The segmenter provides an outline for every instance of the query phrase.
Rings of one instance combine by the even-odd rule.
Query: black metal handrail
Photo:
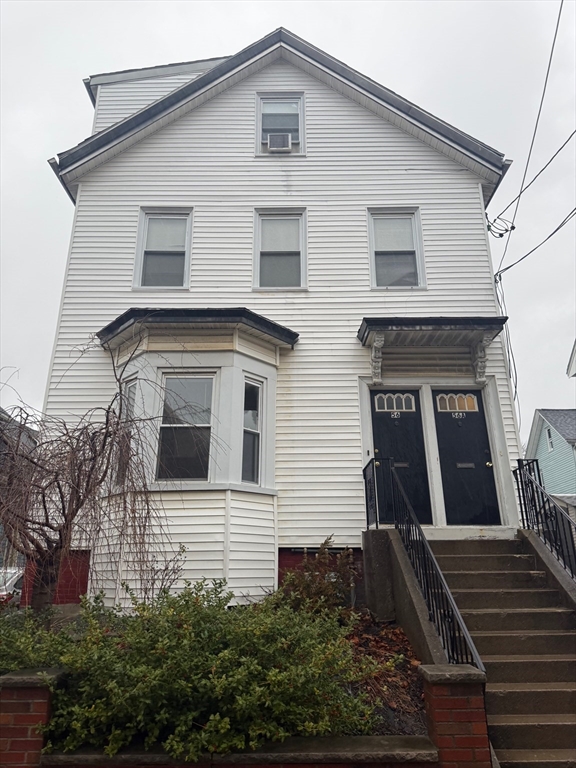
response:
[[[538,460],[518,460],[518,467],[513,472],[516,481],[521,515],[521,521],[524,528],[534,530],[543,542],[567,571],[576,579],[576,524],[551,497],[545,490]]]
[[[398,531],[415,573],[428,609],[429,617],[438,632],[449,662],[453,664],[470,664],[485,672],[485,668],[453,597],[395,469],[393,458],[371,460],[364,469],[364,475],[366,487],[366,503],[368,528],[373,524],[378,528],[378,496],[376,478],[376,472],[382,472],[382,479],[389,494],[393,513],[395,527]]]

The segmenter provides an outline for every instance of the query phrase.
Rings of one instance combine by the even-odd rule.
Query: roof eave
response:
[[[192,328],[209,324],[226,326],[237,325],[266,336],[268,341],[278,347],[293,348],[299,338],[298,333],[244,307],[237,308],[194,308],[190,309],[150,308],[130,308],[96,333],[102,346],[114,348],[134,339],[142,328],[179,326],[186,325]]]

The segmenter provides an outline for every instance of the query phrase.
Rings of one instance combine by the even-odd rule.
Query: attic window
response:
[[[546,428],[546,437],[548,450],[550,453],[554,449],[552,433],[551,428]]]
[[[272,94],[258,96],[258,154],[275,154],[279,152],[286,154],[300,154],[304,151],[302,147],[303,119],[303,98],[301,94]]]

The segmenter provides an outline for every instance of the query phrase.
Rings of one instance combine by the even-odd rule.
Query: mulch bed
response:
[[[418,670],[420,663],[402,629],[395,624],[374,621],[368,612],[364,612],[349,637],[358,655],[377,660],[380,670],[376,677],[366,681],[358,686],[358,691],[366,694],[371,701],[377,704],[376,713],[380,722],[372,735],[423,735],[427,733],[424,706],[423,682]]]

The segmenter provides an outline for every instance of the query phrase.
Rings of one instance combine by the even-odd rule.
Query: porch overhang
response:
[[[244,307],[238,308],[213,308],[197,309],[133,308],[129,309],[96,333],[102,345],[109,349],[116,349],[124,344],[136,341],[146,332],[152,329],[168,332],[185,330],[193,333],[200,330],[238,329],[251,336],[280,348],[292,349],[298,340],[299,334]]]
[[[504,316],[488,317],[364,317],[357,335],[363,346],[371,347],[372,372],[374,383],[382,383],[383,350],[404,348],[417,349],[445,348],[469,350],[470,360],[477,383],[482,384],[486,382],[486,349],[501,332],[508,318]]]

